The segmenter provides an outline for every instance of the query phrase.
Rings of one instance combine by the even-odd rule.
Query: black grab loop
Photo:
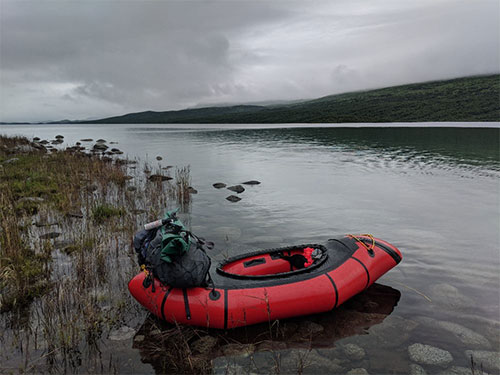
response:
[[[144,288],[147,289],[151,286],[152,282],[151,278],[149,275],[147,276],[143,279],[143,283],[142,283]]]
[[[183,293],[184,303],[185,307],[186,319],[189,320],[191,319],[191,315],[190,310],[188,296],[186,287],[182,289]]]

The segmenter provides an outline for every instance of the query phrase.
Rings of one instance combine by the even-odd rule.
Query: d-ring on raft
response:
[[[157,279],[154,286],[143,287],[143,281],[146,276],[144,272],[139,273],[129,283],[129,290],[136,300],[158,317],[168,322],[223,329],[234,328],[273,320],[318,313],[328,311],[337,307],[353,296],[363,291],[402,260],[402,255],[398,249],[389,243],[368,235],[360,235],[328,240],[325,244],[307,244],[282,248],[262,250],[233,257],[220,264],[212,278],[214,287],[176,288],[162,285]],[[297,269],[287,260],[296,255],[303,255],[306,248],[317,250],[314,262],[306,268]]]

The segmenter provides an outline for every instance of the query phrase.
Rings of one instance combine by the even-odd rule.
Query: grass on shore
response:
[[[0,136],[0,308],[2,321],[7,323],[2,328],[0,336],[13,337],[9,351],[23,358],[16,363],[20,371],[59,371],[66,372],[73,368],[92,368],[82,365],[83,352],[89,362],[99,351],[99,341],[115,327],[120,326],[133,312],[140,309],[130,296],[126,287],[128,281],[138,270],[134,252],[130,245],[133,234],[142,223],[158,218],[169,207],[189,204],[189,196],[178,192],[189,179],[189,168],[177,170],[176,176],[180,181],[164,182],[150,182],[132,162],[70,148],[63,150],[48,150],[39,144],[20,137]],[[46,348],[40,358],[39,347]]]

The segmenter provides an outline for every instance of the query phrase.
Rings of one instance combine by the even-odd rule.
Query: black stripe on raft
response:
[[[401,262],[401,258],[399,254],[393,250],[388,247],[384,245],[379,242],[376,242],[376,246],[377,246],[382,250],[392,257],[396,263],[397,264],[399,264]]]
[[[164,309],[165,304],[168,297],[170,293],[173,288],[171,287],[170,287],[165,294],[163,299],[162,301],[161,308],[161,312],[163,320],[166,320]]]
[[[365,265],[358,259],[354,257],[350,257],[360,263],[361,265],[365,270],[367,277],[367,282],[365,286],[365,290],[368,286],[370,281],[370,277],[369,272]]]
[[[228,293],[227,289],[224,289],[224,329],[227,329],[228,315]]]
[[[185,309],[186,316],[187,320],[190,320],[191,318],[190,310],[189,305],[187,290],[186,288],[183,288],[183,293]]]
[[[335,291],[335,303],[333,308],[336,308],[338,304],[339,295],[338,294],[338,290],[335,283],[331,277],[331,276],[326,273],[325,274],[328,278],[332,285]]]

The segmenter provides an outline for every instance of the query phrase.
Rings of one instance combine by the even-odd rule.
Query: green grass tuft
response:
[[[125,214],[125,210],[122,208],[114,207],[105,203],[94,208],[92,212],[92,216],[95,222],[101,224],[110,219],[114,217],[120,217]]]

